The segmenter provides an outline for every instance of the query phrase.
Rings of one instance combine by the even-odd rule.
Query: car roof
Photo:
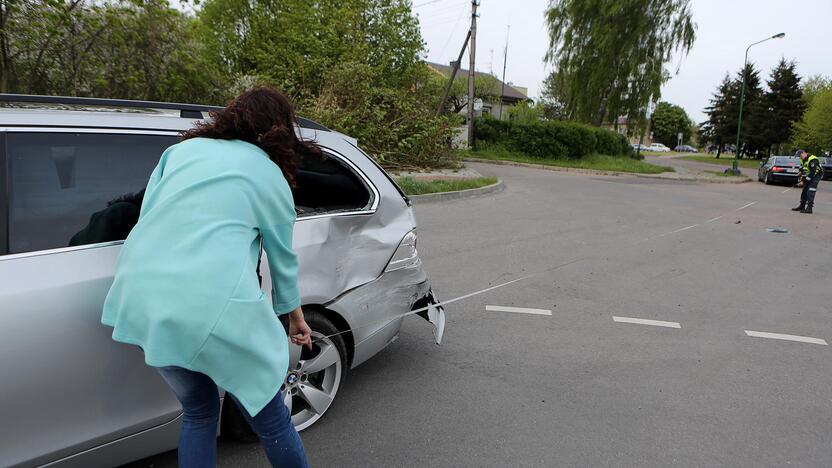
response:
[[[190,128],[196,120],[204,118],[207,113],[222,108],[217,106],[147,101],[77,97],[0,94],[0,124],[20,126],[27,125],[43,125],[54,126],[58,120],[61,126],[75,126],[75,120],[83,120],[82,124],[105,128],[125,128],[180,131]],[[330,130],[319,123],[298,116],[298,125],[303,128],[325,131]],[[161,121],[157,117],[169,117]]]
[[[177,133],[190,129],[203,118],[204,113],[219,107],[186,104],[85,98],[0,94],[0,128],[88,128],[116,130],[173,132]],[[302,137],[315,140],[321,144],[334,148],[342,142],[357,146],[357,142],[354,138],[329,129],[321,124],[298,116],[299,132]]]

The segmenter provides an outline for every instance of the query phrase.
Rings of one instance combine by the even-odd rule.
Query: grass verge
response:
[[[515,153],[500,149],[486,149],[465,152],[462,156],[482,159],[512,161],[514,162],[573,168],[633,173],[654,174],[665,172],[675,172],[672,167],[657,165],[626,157],[615,157],[604,155],[594,155],[580,159],[547,159],[531,157],[521,154]]]
[[[732,166],[733,162],[733,158],[722,158],[718,159],[711,156],[685,156],[678,159],[695,161],[724,166]],[[739,167],[756,169],[760,167],[760,160],[739,159],[738,162]]]
[[[405,176],[397,180],[398,185],[404,190],[407,195],[420,195],[432,193],[447,192],[458,191],[483,187],[497,183],[498,179],[494,177],[483,177],[464,179],[432,180],[424,181]]]

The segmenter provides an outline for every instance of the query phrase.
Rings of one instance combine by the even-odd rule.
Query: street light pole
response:
[[[741,94],[739,106],[738,126],[737,133],[734,159],[730,173],[733,175],[740,175],[740,171],[738,169],[738,159],[741,146],[741,132],[744,97],[746,85],[746,73],[748,52],[752,46],[774,39],[783,38],[786,33],[779,33],[777,34],[749,45],[745,52],[744,65],[741,72],[743,77],[742,81]]]

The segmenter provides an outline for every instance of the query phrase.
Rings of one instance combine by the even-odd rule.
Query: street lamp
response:
[[[740,149],[740,140],[742,121],[742,117],[744,98],[746,83],[746,74],[748,51],[753,46],[772,39],[777,39],[785,37],[785,33],[779,33],[777,34],[751,44],[747,48],[745,54],[744,65],[742,71],[743,78],[742,82],[741,95],[739,107],[738,125],[734,161],[733,159],[732,169],[729,170],[732,175],[740,175],[740,171],[738,169],[738,160]]]

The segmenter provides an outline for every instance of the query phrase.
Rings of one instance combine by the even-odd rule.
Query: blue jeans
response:
[[[216,447],[217,428],[220,412],[220,404],[218,388],[211,378],[206,375],[179,367],[171,366],[156,369],[175,393],[183,408],[183,416],[179,442],[178,459],[180,468],[194,468],[215,467],[217,454]],[[303,444],[291,421],[291,416],[283,401],[282,391],[278,393],[258,414],[251,416],[241,405],[237,405],[241,412],[260,439],[272,467],[309,468]]]

